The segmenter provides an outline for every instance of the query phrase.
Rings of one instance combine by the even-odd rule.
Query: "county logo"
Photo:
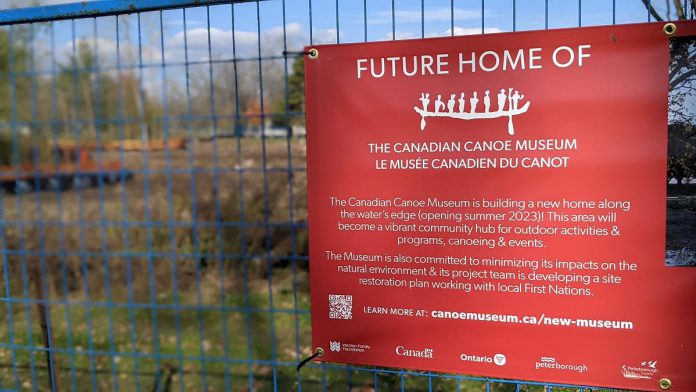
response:
[[[658,372],[657,365],[657,361],[653,360],[654,361],[645,361],[641,362],[640,366],[636,366],[622,365],[621,372],[624,378],[631,379],[643,379],[647,380],[651,379]]]

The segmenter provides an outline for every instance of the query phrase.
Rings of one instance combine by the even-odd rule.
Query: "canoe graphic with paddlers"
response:
[[[525,97],[518,92],[509,87],[507,94],[503,88],[496,94],[497,102],[497,110],[491,110],[491,103],[490,90],[485,90],[483,98],[483,111],[477,112],[479,100],[478,93],[474,91],[468,101],[468,108],[465,93],[461,92],[459,98],[456,98],[456,94],[451,94],[449,99],[446,104],[442,99],[442,95],[438,93],[432,112],[428,108],[430,101],[430,93],[422,93],[419,99],[422,103],[422,107],[414,107],[414,110],[421,116],[420,129],[424,131],[426,124],[426,117],[446,117],[464,120],[483,119],[489,119],[503,117],[508,117],[508,134],[514,135],[513,117],[526,112],[530,105],[529,101],[520,107],[520,101]]]

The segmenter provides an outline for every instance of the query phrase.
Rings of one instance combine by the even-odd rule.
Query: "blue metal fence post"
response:
[[[126,173],[121,169],[118,180],[121,188],[121,227],[126,228],[129,220],[127,210],[127,192],[125,184],[126,180]],[[127,252],[124,256],[125,260],[127,292],[127,296],[129,304],[135,303],[133,288],[133,265],[131,253]],[[130,342],[131,352],[138,352],[135,323],[135,311],[132,305],[127,307],[129,318]],[[119,118],[124,118],[124,111],[122,75],[120,71],[117,75],[118,90],[117,93],[117,114]],[[125,167],[125,154],[123,150],[123,141],[125,137],[124,125],[122,121],[118,126],[119,151],[118,158],[121,168]],[[116,68],[121,70],[121,41],[119,16],[116,16]],[[140,392],[139,357],[134,355],[133,360],[133,369],[136,392]],[[123,243],[125,249],[130,249],[130,240],[129,229],[123,230]]]

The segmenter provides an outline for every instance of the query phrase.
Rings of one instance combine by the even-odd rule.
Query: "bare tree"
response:
[[[672,20],[672,6],[674,6],[676,19],[680,20],[687,19],[694,19],[696,12],[696,0],[688,0],[684,2],[681,0],[665,0],[666,10],[664,15],[661,15],[655,7],[653,2],[650,0],[641,0],[644,5],[647,9],[652,17],[657,21]],[[690,10],[688,6],[690,2]]]
[[[675,37],[670,40],[670,54],[669,83],[670,93],[669,100],[670,122],[678,121],[693,122],[696,118],[696,113],[690,108],[692,100],[696,93],[696,45],[692,37]],[[696,0],[664,0],[665,8],[663,15],[655,8],[656,2],[648,0],[641,0],[654,19],[658,21],[664,21],[673,19],[682,20],[696,18]]]

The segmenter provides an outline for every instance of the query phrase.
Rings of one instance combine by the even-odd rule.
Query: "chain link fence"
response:
[[[295,365],[311,353],[309,303],[304,107],[303,46],[312,43],[351,42],[649,21],[676,9],[637,0],[596,1],[322,0],[225,1],[209,0],[90,1],[0,12],[0,292],[0,390],[123,390],[127,391],[258,390],[448,391],[453,390],[574,390],[578,387],[337,364],[310,364],[297,374]],[[687,3],[683,11],[694,14]]]

